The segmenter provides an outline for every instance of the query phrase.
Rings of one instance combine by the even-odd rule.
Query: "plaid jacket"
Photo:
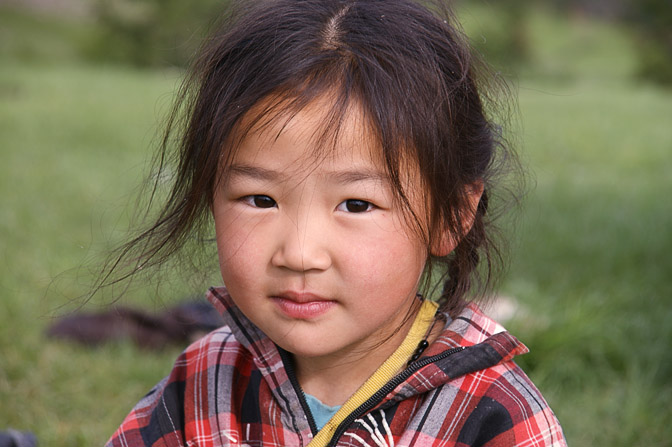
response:
[[[471,305],[457,318],[449,322],[438,339],[428,347],[423,356],[387,384],[341,424],[329,445],[358,447],[381,446],[529,446],[566,446],[559,423],[538,390],[512,359],[516,355],[527,352],[527,348],[495,322],[483,315],[475,305]],[[286,354],[282,352],[233,305],[224,288],[209,290],[208,297],[226,318],[227,325],[190,346],[177,360],[171,373],[139,402],[107,444],[108,447],[143,446],[193,446],[208,447],[231,446],[271,447],[282,446],[306,446],[317,431]]]

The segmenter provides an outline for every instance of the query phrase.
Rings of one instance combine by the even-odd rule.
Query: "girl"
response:
[[[493,172],[504,146],[496,126],[489,118],[473,61],[448,14],[438,14],[408,0],[270,0],[247,3],[227,16],[228,23],[209,42],[191,72],[171,123],[185,115],[172,191],[156,224],[124,249],[122,258],[141,246],[135,269],[158,262],[178,249],[194,230],[214,230],[224,287],[210,289],[208,296],[228,324],[187,348],[170,374],[141,400],[109,442],[107,446],[434,446],[564,446],[561,428],[539,392],[512,360],[527,349],[466,299],[482,257],[487,284],[494,265],[494,247],[489,237],[488,202],[493,190]],[[437,277],[444,286],[436,301],[423,298]]]

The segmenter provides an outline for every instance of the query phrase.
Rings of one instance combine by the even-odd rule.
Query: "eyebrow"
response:
[[[381,183],[389,182],[389,174],[371,170],[345,170],[339,171],[327,172],[327,176],[335,182],[342,184],[347,184],[370,181]],[[231,176],[239,176],[266,181],[273,181],[282,180],[290,176],[288,173],[271,170],[261,167],[242,164],[235,164],[227,167],[227,174]]]
[[[284,174],[276,171],[270,170],[261,167],[246,165],[236,164],[228,167],[227,170],[227,175],[234,176],[241,176],[259,180],[273,181],[285,176]]]
[[[366,181],[373,181],[381,183],[389,182],[389,176],[385,173],[368,170],[348,170],[346,171],[338,171],[328,174],[331,177],[337,182],[344,184],[361,182]]]

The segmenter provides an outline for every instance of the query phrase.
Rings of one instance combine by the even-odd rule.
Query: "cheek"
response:
[[[414,282],[421,273],[425,264],[427,251],[422,242],[410,237],[403,232],[395,231],[385,231],[381,232],[362,233],[350,244],[348,248],[344,248],[347,269],[353,274],[359,276],[365,284],[377,287],[393,284],[398,284],[407,278],[409,282]]]
[[[236,219],[226,218],[215,218],[215,226],[217,246],[220,268],[222,276],[225,281],[229,278],[242,276],[243,273],[251,271],[254,265],[256,260],[255,256],[259,256],[260,252],[256,239],[253,237],[255,234],[250,225],[245,225],[240,216]]]

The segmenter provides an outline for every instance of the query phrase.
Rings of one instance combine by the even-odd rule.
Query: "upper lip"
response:
[[[304,303],[320,301],[330,301],[330,299],[326,298],[310,292],[285,291],[281,293],[273,296],[279,298],[286,299],[298,303]]]

